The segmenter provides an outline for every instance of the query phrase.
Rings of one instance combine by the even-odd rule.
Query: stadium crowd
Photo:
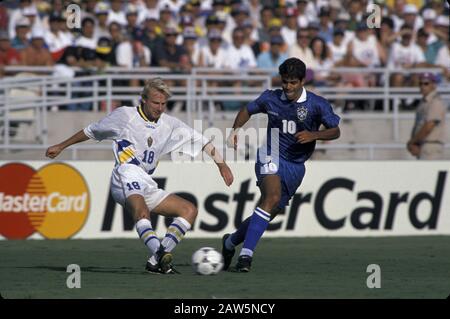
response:
[[[315,86],[375,86],[382,85],[383,77],[368,73],[334,73],[332,67],[388,67],[394,69],[407,69],[421,67],[437,67],[441,69],[439,81],[450,82],[449,5],[445,0],[296,0],[274,1],[232,0],[154,0],[106,1],[22,0],[4,2],[0,6],[0,77],[4,66],[13,65],[42,66],[54,66],[55,74],[73,77],[85,72],[75,72],[72,67],[77,66],[84,70],[101,70],[107,66],[140,67],[168,67],[174,72],[189,72],[192,67],[209,67],[218,69],[275,68],[288,57],[297,57],[305,62],[309,70],[307,80]],[[416,86],[419,77],[401,71],[393,73],[389,80],[391,86]],[[72,28],[67,21],[69,4],[77,4],[81,9],[81,28]],[[379,8],[380,20],[374,19]],[[274,83],[278,79],[274,73]]]

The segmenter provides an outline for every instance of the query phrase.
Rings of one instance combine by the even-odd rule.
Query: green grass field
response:
[[[181,275],[154,275],[143,272],[146,256],[146,249],[138,239],[90,240],[60,240],[0,241],[0,293],[5,298],[272,298],[446,298],[450,293],[450,236],[435,236],[429,237],[361,238],[307,238],[263,239],[260,243],[254,258],[253,271],[247,274],[223,272],[215,276],[195,275],[190,265],[190,257],[195,250],[204,246],[220,247],[220,239],[186,239],[176,248],[174,264]],[[65,268],[70,264],[78,264],[81,268],[81,289],[67,289],[66,282],[68,275]],[[366,271],[368,264],[378,264],[381,268],[381,289],[368,289],[365,281],[369,275]]]

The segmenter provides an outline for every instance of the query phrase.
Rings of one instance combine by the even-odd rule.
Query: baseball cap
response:
[[[435,21],[435,25],[447,27],[450,25],[449,20],[449,18],[443,15],[440,15]]]
[[[213,29],[209,31],[208,35],[208,39],[222,39],[222,36],[220,31],[216,29]]]
[[[42,38],[43,40],[44,36],[44,30],[40,28],[33,28],[32,32],[31,33],[31,39],[37,39]]]
[[[126,15],[136,15],[138,14],[138,10],[136,6],[133,4],[128,4],[126,8]]]
[[[26,16],[36,16],[38,13],[36,7],[32,6],[28,6],[30,7],[25,7],[23,10],[23,15]]]
[[[437,15],[435,11],[435,10],[428,8],[429,9],[425,9],[422,14],[424,20],[432,20],[436,19]]]
[[[107,14],[108,14],[109,10],[109,6],[108,3],[104,2],[98,2],[95,7],[94,12],[96,15]]]
[[[24,17],[23,17],[19,19],[16,24],[16,28],[19,27],[28,27],[30,26],[30,22],[28,18]]]
[[[284,40],[282,36],[278,35],[274,36],[273,35],[270,39],[270,43],[273,44],[278,45],[276,44],[281,45],[284,43]]]
[[[269,29],[276,28],[281,28],[282,26],[282,21],[280,19],[276,18],[273,18],[269,21],[268,25]]]
[[[105,55],[110,53],[112,49],[111,44],[111,40],[107,37],[100,37],[97,43],[96,52],[100,54],[104,54]]]
[[[418,12],[417,7],[413,4],[406,4],[403,9],[403,14],[417,14]]]
[[[433,73],[429,72],[424,72],[426,73],[422,73],[419,78],[420,78],[421,82],[423,80],[427,80],[431,81],[435,83],[437,82],[437,78]]]
[[[197,35],[194,27],[185,27],[183,31],[183,39],[197,39],[198,37]]]
[[[358,31],[363,31],[368,29],[367,23],[365,21],[361,21],[357,24],[356,29]]]

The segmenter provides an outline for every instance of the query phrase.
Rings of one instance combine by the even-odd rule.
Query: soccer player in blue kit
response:
[[[255,247],[272,219],[287,205],[301,183],[305,173],[305,162],[312,154],[315,148],[316,140],[330,140],[337,139],[340,135],[339,123],[340,119],[333,111],[331,105],[326,99],[304,89],[306,66],[302,61],[296,58],[289,58],[278,67],[282,82],[282,89],[266,90],[256,99],[240,110],[235,119],[232,132],[228,139],[228,145],[237,148],[238,136],[237,132],[250,118],[253,114],[264,113],[268,115],[267,143],[259,148],[255,168],[257,183],[261,192],[261,198],[252,215],[246,219],[234,233],[224,235],[222,241],[222,254],[224,258],[224,270],[228,269],[235,253],[235,247],[244,242],[236,266],[236,272],[249,272]],[[325,129],[319,130],[320,125],[324,125]]]

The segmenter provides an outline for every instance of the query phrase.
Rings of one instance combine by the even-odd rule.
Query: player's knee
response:
[[[136,220],[144,219],[148,219],[150,218],[150,214],[148,210],[149,209],[143,208],[139,209],[137,209],[134,211],[134,215]]]
[[[185,204],[182,210],[182,217],[192,223],[196,218],[198,213],[198,211],[196,207],[191,203]]]
[[[263,205],[270,208],[270,210],[271,210],[276,207],[279,203],[281,198],[280,194],[274,193],[275,194],[270,194],[263,199],[265,205]]]

